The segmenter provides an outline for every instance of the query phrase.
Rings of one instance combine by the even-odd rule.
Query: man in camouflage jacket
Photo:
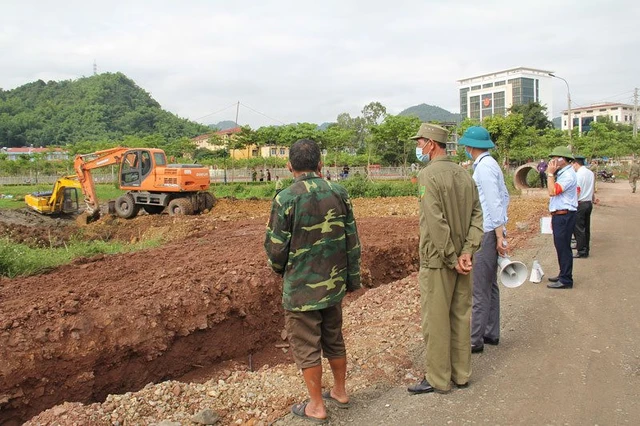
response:
[[[302,371],[310,396],[309,402],[293,405],[292,412],[296,415],[317,420],[326,419],[326,409],[323,399],[329,400],[341,407],[348,407],[349,399],[345,389],[346,367],[346,354],[342,333],[342,313],[341,302],[346,292],[360,288],[360,258],[361,250],[351,203],[345,189],[337,183],[322,179],[319,175],[322,166],[319,146],[306,138],[298,141],[291,147],[288,166],[295,179],[293,184],[277,194],[274,199],[266,233],[265,248],[272,269],[283,276],[283,305],[285,312],[285,323],[295,361]],[[335,381],[332,390],[322,393],[321,383],[322,375],[321,353],[328,359]]]

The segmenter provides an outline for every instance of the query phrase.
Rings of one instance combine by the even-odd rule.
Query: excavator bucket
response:
[[[92,214],[85,211],[78,216],[75,221],[80,226],[85,226],[99,219],[100,215],[99,211],[97,211]]]

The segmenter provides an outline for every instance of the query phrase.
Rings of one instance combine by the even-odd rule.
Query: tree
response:
[[[510,152],[513,148],[517,152],[523,148],[523,139],[515,139],[523,133],[525,128],[523,114],[512,114],[505,116],[499,115],[488,117],[483,120],[483,125],[489,132],[496,146],[496,151],[499,157],[504,159],[504,164],[508,165],[510,160]]]
[[[523,117],[523,122],[526,127],[532,127],[540,131],[542,131],[553,127],[553,123],[548,119],[546,113],[547,107],[541,105],[537,102],[529,102],[531,103],[514,105],[508,110],[512,114],[521,114]]]
[[[385,163],[395,165],[402,164],[405,169],[407,168],[407,161],[413,151],[412,148],[414,144],[410,138],[415,134],[417,128],[419,128],[421,123],[419,118],[415,116],[411,116],[387,115],[381,124],[372,128],[372,140]]]

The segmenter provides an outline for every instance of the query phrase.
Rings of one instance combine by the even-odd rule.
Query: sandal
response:
[[[347,409],[351,406],[350,402],[343,403],[332,397],[330,391],[327,391],[322,394],[323,399],[330,401],[334,404],[339,408],[343,409]]]
[[[327,418],[319,418],[306,415],[305,410],[308,402],[304,402],[302,403],[294,404],[291,409],[291,412],[296,416],[310,421],[317,424],[324,424],[328,422]]]

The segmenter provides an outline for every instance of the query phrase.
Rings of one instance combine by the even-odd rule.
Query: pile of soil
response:
[[[192,217],[143,216],[127,221],[107,217],[81,230],[69,224],[68,236],[80,235],[84,238],[104,238],[132,241],[161,237],[168,241],[162,247],[130,254],[81,259],[43,275],[13,279],[0,278],[0,384],[0,424],[18,424],[45,409],[65,401],[95,402],[104,400],[109,395],[139,390],[149,383],[184,377],[197,381],[206,381],[214,373],[230,377],[238,366],[247,368],[246,364],[237,360],[253,359],[252,369],[289,360],[289,354],[273,350],[274,343],[282,340],[281,279],[269,270],[262,246],[270,201],[221,200],[211,213]],[[405,277],[418,269],[417,202],[412,198],[353,200],[363,250],[362,263],[363,282],[368,288],[390,283]],[[510,231],[513,247],[523,244],[530,233],[537,233],[537,219],[546,206],[545,199],[523,199],[512,201]],[[529,228],[515,229],[515,222],[531,221]]]

